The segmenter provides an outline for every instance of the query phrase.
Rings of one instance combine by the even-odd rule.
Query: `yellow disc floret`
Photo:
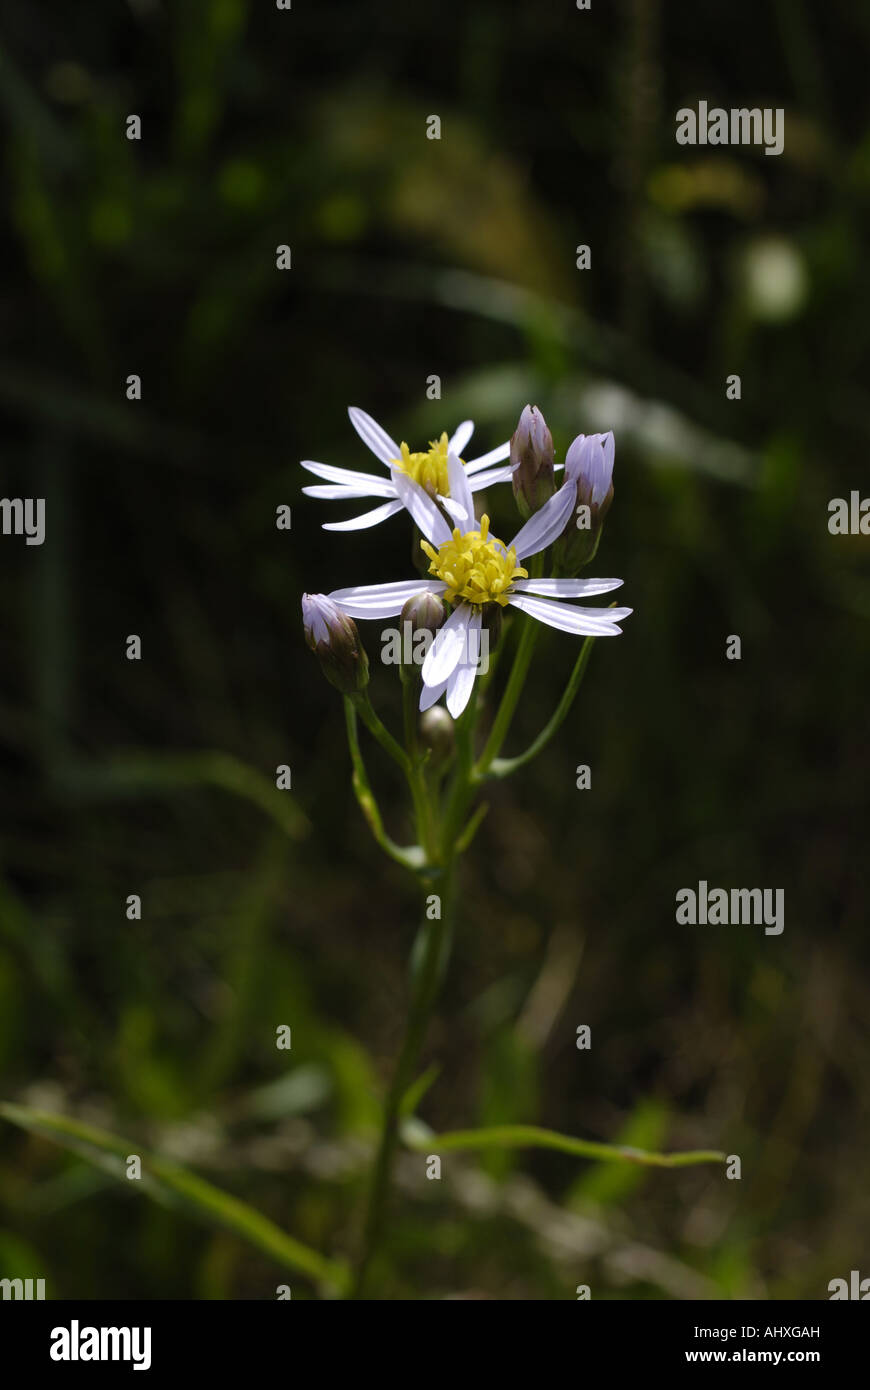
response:
[[[475,605],[497,603],[502,606],[507,604],[511,584],[515,578],[528,577],[527,570],[517,565],[515,550],[506,548],[503,542],[489,535],[489,517],[483,514],[479,530],[463,533],[456,527],[451,538],[436,549],[423,539],[420,544],[430,560],[429,573],[441,580],[448,586],[445,597],[450,603],[468,602]]]
[[[422,487],[433,499],[436,495],[449,496],[448,463],[448,436],[444,431],[439,440],[430,442],[429,450],[425,452],[411,452],[407,443],[401,442],[401,456],[393,460],[399,469]]]

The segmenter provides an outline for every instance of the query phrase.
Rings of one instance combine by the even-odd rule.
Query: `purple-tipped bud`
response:
[[[369,682],[369,663],[355,622],[340,609],[333,601],[323,594],[305,594],[302,598],[303,625],[307,644],[317,655],[326,678],[343,694],[350,695],[363,691]]]
[[[597,509],[597,515],[604,517],[612,499],[613,493],[612,479],[615,453],[615,443],[613,432],[577,437],[566,453],[565,468],[566,479],[577,482],[578,492],[577,503]]]
[[[510,461],[513,469],[512,480],[514,494],[521,516],[525,519],[538,510],[552,496],[555,489],[554,476],[554,449],[552,437],[543,416],[536,406],[527,405],[523,410],[516,430],[510,441]]]
[[[576,504],[563,533],[555,544],[554,557],[562,575],[573,576],[594,558],[601,536],[604,520],[612,502],[614,490],[612,481],[615,451],[614,435],[612,431],[606,433],[576,437],[566,453],[564,486],[576,486]]]

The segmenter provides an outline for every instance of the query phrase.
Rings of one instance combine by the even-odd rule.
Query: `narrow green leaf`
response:
[[[449,1132],[438,1135],[418,1136],[412,1133],[404,1137],[407,1144],[416,1149],[428,1148],[443,1151],[500,1147],[534,1147],[551,1149],[600,1161],[619,1161],[666,1168],[674,1168],[703,1163],[725,1163],[726,1155],[722,1152],[709,1150],[657,1153],[622,1145],[613,1145],[575,1138],[534,1126],[522,1125],[505,1125],[482,1129]]]
[[[0,1115],[22,1129],[53,1141],[126,1183],[126,1157],[137,1153],[142,1161],[142,1186],[151,1196],[178,1206],[194,1218],[229,1230],[274,1260],[278,1265],[296,1270],[337,1291],[344,1292],[348,1282],[348,1272],[343,1262],[331,1260],[294,1239],[255,1209],[173,1162],[145,1153],[136,1142],[124,1139],[68,1117],[45,1113],[9,1103],[0,1103]]]

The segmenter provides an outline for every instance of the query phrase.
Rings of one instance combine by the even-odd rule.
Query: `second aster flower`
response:
[[[345,469],[308,460],[302,461],[302,467],[328,482],[303,488],[303,494],[325,500],[347,500],[366,497],[386,499],[378,507],[343,522],[324,523],[323,529],[345,531],[370,528],[402,510],[403,505],[396,486],[396,475],[411,479],[459,522],[468,519],[461,502],[451,495],[447,460],[451,452],[458,458],[470,440],[474,427],[472,420],[464,421],[449,438],[445,432],[424,451],[412,452],[404,441],[400,446],[364,411],[352,406],[348,412],[352,425],[366,445],[389,470],[389,478]],[[502,464],[511,450],[508,442],[481,456],[461,463],[471,493],[511,477],[511,466]]]

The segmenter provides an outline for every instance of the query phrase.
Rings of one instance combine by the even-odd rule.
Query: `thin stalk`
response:
[[[403,727],[406,750],[413,760],[419,752],[417,734],[417,703],[419,683],[415,676],[415,669],[403,665],[399,667],[402,687],[403,719]]]
[[[587,636],[582,646],[571,675],[555,712],[539,734],[524,752],[512,758],[503,759],[495,757],[488,770],[487,775],[494,778],[503,778],[533,759],[552,739],[569,713],[585,674],[595,637]]]
[[[381,721],[374,709],[367,693],[350,697],[357,712],[371,733],[395,762],[407,773],[410,765],[409,756]]]
[[[424,920],[423,948],[413,973],[412,995],[404,1039],[385,1104],[381,1133],[368,1195],[361,1251],[353,1285],[352,1298],[364,1298],[372,1258],[382,1237],[393,1162],[397,1146],[402,1100],[411,1083],[427,1030],[433,1006],[446,968],[451,943],[454,887],[452,865],[441,885],[441,918],[434,921]]]
[[[402,847],[395,843],[385,830],[381,813],[370,783],[360,749],[356,716],[356,706],[351,698],[345,696],[344,701],[348,742],[352,764],[352,782],[355,795],[366,820],[378,844],[392,859],[415,872],[419,872],[424,865],[424,853],[420,846]]]
[[[418,870],[424,862],[428,865],[432,860],[435,846],[431,807],[424,777],[411,751],[406,752],[378,717],[367,694],[349,697],[355,711],[378,742],[402,770],[406,778],[413,802],[418,837],[422,848],[422,857],[414,857],[414,863],[407,865]],[[359,801],[371,825],[370,814],[365,805]],[[405,710],[406,732],[408,714],[406,705]],[[380,843],[384,842],[376,835]],[[370,786],[368,792],[371,797]]]

